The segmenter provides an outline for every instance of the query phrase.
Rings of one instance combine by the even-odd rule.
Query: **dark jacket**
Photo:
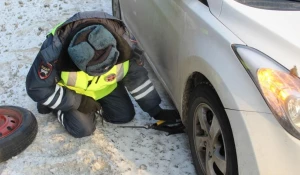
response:
[[[26,79],[26,89],[28,94],[34,101],[56,110],[67,111],[71,109],[77,109],[80,104],[82,95],[77,94],[73,91],[56,84],[61,80],[60,75],[60,71],[78,71],[78,69],[72,61],[67,52],[68,45],[75,34],[82,29],[90,25],[100,24],[107,28],[114,36],[118,43],[117,48],[120,53],[118,60],[119,63],[129,60],[132,56],[131,51],[131,44],[128,33],[124,24],[118,19],[106,13],[93,11],[94,12],[82,12],[74,15],[57,28],[54,34],[49,34],[44,42],[31,67]]]

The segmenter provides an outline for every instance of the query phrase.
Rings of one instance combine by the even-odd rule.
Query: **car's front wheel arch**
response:
[[[188,78],[185,84],[184,93],[183,91],[182,112],[182,118],[183,122],[186,126],[187,122],[188,112],[188,106],[189,100],[191,96],[191,92],[198,86],[204,83],[209,83],[211,86],[211,84],[207,78],[202,74],[198,72],[193,72]]]

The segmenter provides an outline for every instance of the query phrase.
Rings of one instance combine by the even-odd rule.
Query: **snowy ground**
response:
[[[195,174],[191,158],[187,137],[185,134],[167,136],[163,133],[151,130],[118,128],[118,126],[107,123],[103,126],[98,122],[96,131],[92,136],[80,139],[76,139],[67,134],[63,128],[52,115],[41,115],[37,113],[36,104],[27,96],[25,88],[25,78],[30,66],[47,34],[50,29],[58,23],[68,18],[77,12],[82,11],[99,10],[111,13],[111,2],[108,0],[42,0],[5,0],[0,2],[0,63],[1,67],[0,86],[0,95],[1,105],[14,105],[23,107],[32,111],[38,120],[39,129],[35,141],[22,153],[6,162],[0,164],[0,175],[24,175],[59,174],[63,175],[70,174],[90,174],[101,175],[120,174],[163,175],[170,174],[174,175]],[[147,114],[142,111],[135,103],[137,114],[134,120],[127,125],[142,125],[152,122]],[[167,96],[159,83],[151,72],[150,75],[159,91],[160,94],[163,99],[162,107],[169,108],[173,108]]]

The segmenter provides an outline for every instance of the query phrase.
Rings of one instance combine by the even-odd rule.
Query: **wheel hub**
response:
[[[0,114],[0,138],[6,137],[7,136],[12,133],[19,127],[21,119],[19,115],[15,115],[5,114],[7,112],[3,112],[1,109]]]
[[[194,138],[195,142],[194,142],[197,154],[198,159],[201,167],[204,172],[209,175],[211,174],[215,174],[219,175],[226,174],[226,157],[224,149],[225,149],[225,145],[224,145],[222,132],[218,121],[212,109],[206,104],[200,104],[196,109],[194,117]]]

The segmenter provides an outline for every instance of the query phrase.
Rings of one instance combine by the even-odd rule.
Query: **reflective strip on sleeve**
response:
[[[152,82],[149,80],[147,80],[147,81],[132,91],[129,92],[132,94],[137,93],[138,92],[144,88]]]
[[[60,85],[59,89],[60,87],[59,96],[54,105],[49,108],[55,109],[62,101],[62,100],[64,93],[63,94],[64,91],[62,87]]]
[[[60,87],[59,85],[56,85],[54,93],[49,97],[48,97],[47,101],[42,104],[45,105],[46,105],[46,106],[50,104],[54,98],[57,92]]]
[[[137,101],[138,100],[144,97],[150,93],[150,92],[154,90],[154,86],[152,86],[149,88],[144,92],[134,97]]]

